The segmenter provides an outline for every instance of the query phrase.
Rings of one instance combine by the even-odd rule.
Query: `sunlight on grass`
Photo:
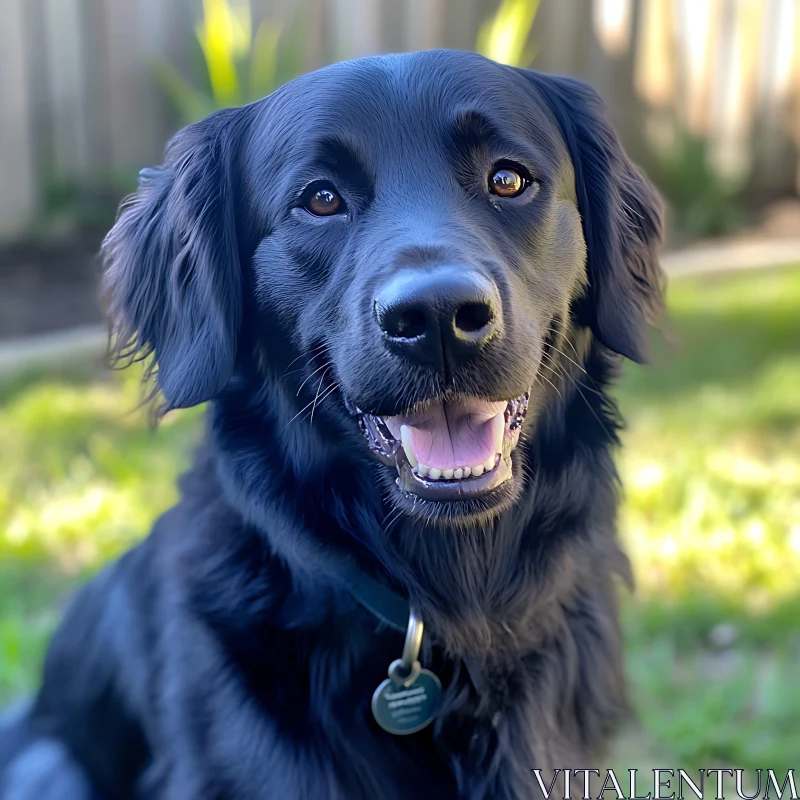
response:
[[[619,463],[627,495],[620,522],[624,540],[634,562],[638,591],[625,607],[629,670],[641,723],[668,759],[687,767],[723,763],[744,767],[793,766],[800,748],[800,685],[796,679],[800,640],[800,269],[793,269],[676,281],[670,291],[670,307],[680,342],[674,351],[660,346],[653,369],[629,368],[618,396],[629,425]]]
[[[37,557],[70,574],[94,567],[134,542],[150,525],[154,516],[176,500],[175,475],[188,461],[189,448],[196,437],[198,412],[180,412],[155,431],[149,429],[144,411],[136,409],[139,398],[138,375],[132,372],[87,385],[72,386],[48,382],[38,383],[6,401],[0,416],[0,437],[6,445],[0,463],[2,486],[0,497],[0,544],[4,558]]]
[[[33,684],[44,644],[58,617],[56,604],[76,583],[133,544],[148,530],[156,516],[176,501],[175,477],[188,463],[198,432],[199,410],[170,415],[156,432],[149,428],[144,410],[137,410],[140,394],[137,369],[124,373],[107,373],[90,381],[43,377],[0,392],[0,441],[4,442],[0,457],[0,703]]]
[[[635,561],[640,598],[666,604],[692,603],[700,596],[740,611],[743,616],[766,614],[800,592],[800,560],[797,549],[800,509],[800,269],[676,282],[670,294],[672,312],[681,342],[675,353],[662,349],[652,370],[630,369],[619,394],[629,425],[619,462],[627,494],[621,523],[628,549]]]
[[[655,343],[655,364],[650,368],[628,367],[618,394],[629,425],[619,463],[627,493],[620,528],[634,565],[639,589],[624,608],[632,692],[644,729],[622,743],[614,758],[622,767],[636,766],[640,744],[685,767],[723,764],[787,769],[800,750],[800,686],[796,679],[800,639],[800,269],[675,280],[669,300],[677,346]],[[187,466],[200,429],[200,410],[170,414],[157,431],[150,430],[139,403],[138,373],[131,371],[91,378],[39,376],[0,391],[0,703],[34,684],[43,646],[58,617],[59,604],[72,586],[144,535],[155,517],[176,500],[175,477]]]

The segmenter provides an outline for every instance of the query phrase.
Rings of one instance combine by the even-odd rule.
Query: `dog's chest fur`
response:
[[[449,594],[450,605],[443,605],[441,592],[464,582],[465,553],[452,553],[460,571],[439,569],[438,589],[418,597],[429,627],[422,659],[443,680],[444,712],[427,730],[406,738],[384,733],[371,718],[370,696],[402,649],[403,635],[383,627],[348,594],[320,579],[317,585],[294,581],[281,561],[265,556],[263,536],[243,523],[233,523],[231,509],[215,499],[207,465],[183,482],[187,495],[162,534],[157,530],[149,546],[158,547],[171,587],[164,601],[178,605],[163,618],[176,620],[182,635],[164,630],[165,675],[182,676],[163,688],[165,743],[161,764],[154,764],[148,781],[197,786],[197,796],[243,797],[292,797],[392,797],[528,798],[536,793],[532,768],[547,770],[584,760],[597,748],[623,707],[613,583],[619,552],[606,537],[591,537],[555,551],[552,561],[534,577],[519,569],[525,548],[509,559],[505,580],[493,572],[501,553],[461,540],[473,557],[468,592]],[[183,731],[193,730],[192,744],[176,754],[169,745]],[[484,592],[475,592],[483,572]],[[424,547],[417,556],[429,561]]]

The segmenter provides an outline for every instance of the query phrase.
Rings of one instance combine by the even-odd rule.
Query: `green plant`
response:
[[[495,14],[483,23],[479,31],[475,47],[476,51],[493,60],[514,66],[527,67],[533,60],[535,53],[528,41],[540,5],[539,0],[503,0]]]
[[[125,170],[112,171],[108,170],[80,179],[73,177],[54,177],[45,166],[41,187],[41,207],[33,229],[34,234],[63,227],[70,229],[109,229],[114,222],[119,202],[135,179],[135,173]]]
[[[687,131],[679,131],[671,145],[653,149],[651,156],[648,172],[667,200],[674,218],[674,223],[680,232],[693,237],[725,235],[741,227],[746,218],[742,185],[722,175],[709,157],[709,141]]]
[[[196,121],[221,108],[245,104],[262,98],[301,71],[298,55],[302,49],[298,47],[299,21],[296,17],[288,27],[273,19],[264,19],[254,33],[249,6],[244,0],[203,0],[203,15],[195,30],[203,65],[202,74],[195,76],[195,81],[188,81],[173,64],[160,60],[153,65],[155,77],[185,124]]]

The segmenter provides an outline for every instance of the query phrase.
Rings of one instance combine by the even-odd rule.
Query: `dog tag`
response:
[[[392,734],[401,735],[411,734],[423,729],[432,722],[438,709],[441,698],[442,687],[438,677],[432,672],[426,669],[420,669],[418,677],[409,685],[399,684],[390,678],[385,679],[374,692],[372,700],[372,710],[377,723],[385,730]]]
[[[418,659],[424,628],[423,623],[412,607],[409,612],[409,619],[402,657],[392,662],[388,671],[389,677],[380,684],[373,694],[372,711],[376,721],[387,732],[398,735],[407,735],[425,728],[433,719],[440,705],[442,690],[440,680],[432,671],[422,668]]]

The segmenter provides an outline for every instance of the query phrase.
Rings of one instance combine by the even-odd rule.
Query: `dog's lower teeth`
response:
[[[412,466],[412,471],[420,477],[426,477],[431,480],[460,480],[471,477],[479,477],[493,470],[497,465],[498,456],[496,455],[488,459],[485,463],[469,467],[453,469],[442,469],[430,467],[421,463],[417,462]]]

